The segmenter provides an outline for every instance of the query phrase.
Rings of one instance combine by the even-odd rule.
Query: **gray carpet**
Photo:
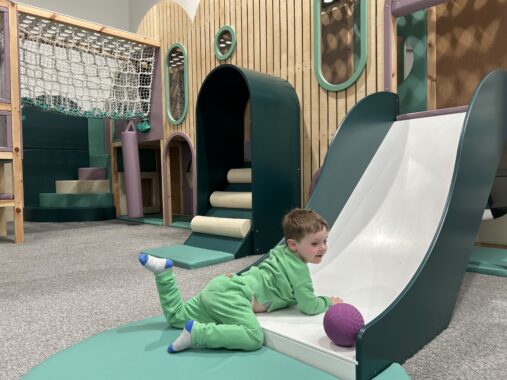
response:
[[[182,242],[190,232],[185,230],[135,224],[120,221],[78,223],[25,223],[25,244],[16,246],[8,239],[0,238],[0,255],[2,262],[0,269],[0,380],[17,379],[34,366],[55,353],[88,337],[114,327],[151,316],[160,315],[160,311],[153,276],[139,267],[136,254],[143,249]],[[405,363],[404,367],[414,379],[499,379],[507,376],[507,278],[470,274],[466,274],[455,316],[449,328],[416,355]],[[256,260],[258,255],[197,270],[175,269],[184,298],[187,298],[199,291],[209,279],[217,274],[238,271]]]

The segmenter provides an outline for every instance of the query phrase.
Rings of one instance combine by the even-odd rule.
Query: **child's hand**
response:
[[[329,297],[331,298],[332,305],[343,303],[343,300],[341,298],[332,296],[333,297]]]

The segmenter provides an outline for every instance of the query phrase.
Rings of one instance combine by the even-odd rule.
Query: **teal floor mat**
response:
[[[172,222],[170,225],[171,227],[184,229],[191,230],[190,224],[192,217],[193,216],[183,216],[185,215],[179,216],[173,215]]]
[[[473,272],[507,277],[507,249],[476,246],[473,249],[469,262],[467,270],[469,272]]]
[[[144,253],[159,257],[171,259],[175,265],[183,268],[192,269],[220,263],[233,260],[235,258],[232,254],[225,252],[206,249],[185,245],[174,245],[162,247],[152,248],[143,250]]]
[[[163,226],[164,224],[163,218],[162,214],[147,214],[140,218],[129,218],[129,217],[125,215],[117,217],[117,219],[135,222],[137,223],[148,224],[152,225]]]
[[[336,378],[322,371],[265,347],[253,352],[232,351],[228,350],[194,349],[175,354],[167,354],[167,345],[179,336],[180,331],[168,327],[163,317],[159,316],[135,322],[107,331],[83,341],[56,354],[32,369],[22,378],[28,380],[83,380],[138,379],[235,380],[239,379],[246,380],[310,379],[315,380],[330,380]]]

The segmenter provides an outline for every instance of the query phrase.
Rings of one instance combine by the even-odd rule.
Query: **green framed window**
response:
[[[188,111],[188,82],[187,55],[185,47],[179,43],[175,43],[169,47],[164,66],[165,76],[166,112],[168,120],[171,124],[178,125],[182,123],[185,118]]]
[[[341,91],[352,85],[358,78],[364,69],[367,60],[368,12],[368,0],[314,0],[314,17],[313,21],[314,35],[314,68],[319,84],[328,91]]]
[[[219,29],[215,36],[214,47],[215,55],[218,60],[226,60],[231,56],[235,49],[237,41],[235,31],[233,27],[229,25],[225,25]]]

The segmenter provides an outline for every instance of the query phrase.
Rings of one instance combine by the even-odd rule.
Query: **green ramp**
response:
[[[507,250],[499,248],[475,246],[472,251],[470,259],[468,263],[467,271],[498,276],[507,277]]]
[[[141,379],[234,380],[241,379],[262,380],[295,379],[330,380],[336,377],[265,347],[253,352],[209,349],[194,349],[175,354],[167,354],[167,346],[180,335],[180,330],[168,328],[167,323],[161,315],[128,324],[99,334],[72,346],[56,354],[30,370],[22,379],[29,380],[80,380]]]

